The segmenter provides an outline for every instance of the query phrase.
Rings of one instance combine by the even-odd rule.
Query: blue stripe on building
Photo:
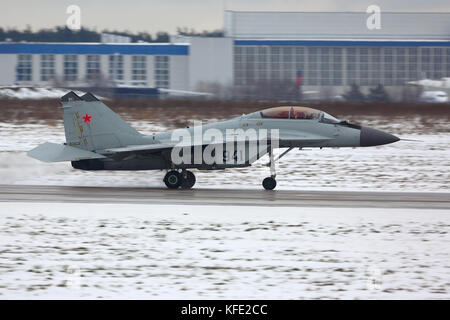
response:
[[[56,44],[34,43],[0,43],[0,54],[111,54],[134,55],[189,55],[189,45],[161,44],[150,44],[146,45],[140,44],[139,45],[133,44],[122,44],[118,45],[112,44]]]
[[[233,45],[250,46],[266,45],[269,46],[355,46],[362,47],[366,46],[383,47],[450,47],[450,41],[353,41],[337,40],[339,41],[325,40],[235,40]]]

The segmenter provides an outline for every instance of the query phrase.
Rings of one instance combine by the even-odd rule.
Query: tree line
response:
[[[159,31],[155,35],[145,32],[139,32],[135,33],[128,31],[104,30],[100,32],[89,28],[82,28],[79,30],[72,30],[63,25],[48,29],[41,29],[36,31],[32,31],[30,26],[27,26],[27,28],[23,30],[11,29],[5,29],[0,27],[0,41],[5,41],[20,42],[24,41],[29,42],[101,42],[101,33],[108,33],[130,37],[132,42],[138,42],[140,41],[154,43],[160,43],[169,42],[169,34],[163,31]],[[177,30],[177,34],[185,36],[216,37],[223,37],[223,31],[221,30],[206,31],[198,32],[193,29],[183,28],[178,27]]]

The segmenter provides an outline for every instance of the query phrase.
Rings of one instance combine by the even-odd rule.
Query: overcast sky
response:
[[[65,25],[67,19],[66,8],[73,3],[81,8],[81,23],[83,27],[94,28],[98,30],[108,29],[138,31],[154,33],[161,30],[174,33],[177,27],[184,27],[193,28],[197,31],[219,29],[223,28],[223,10],[250,11],[361,11],[365,12],[367,7],[372,4],[380,6],[382,11],[411,12],[450,12],[450,0],[323,0],[304,1],[296,0],[166,0],[162,1],[152,0],[44,0],[37,1],[24,0],[0,0],[0,28],[14,27],[22,29],[29,25],[35,30],[43,28]]]

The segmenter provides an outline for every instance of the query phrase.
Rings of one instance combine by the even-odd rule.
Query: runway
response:
[[[339,191],[281,191],[218,189],[171,190],[156,188],[138,188],[100,187],[45,186],[25,185],[0,185],[0,201],[5,202],[13,201],[30,202],[61,202],[84,203],[121,203],[191,205],[216,205],[294,207],[300,206],[307,207],[354,207],[440,209],[450,209],[450,193],[389,192],[361,192]]]

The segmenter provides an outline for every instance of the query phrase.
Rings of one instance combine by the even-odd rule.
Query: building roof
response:
[[[381,28],[372,30],[367,29],[367,19],[372,15],[365,12],[260,12],[238,11],[225,11],[225,35],[239,39],[325,39],[332,40],[336,39],[371,40],[381,39],[388,40],[450,40],[450,13],[416,13],[380,12]]]
[[[156,55],[188,55],[189,51],[189,44],[169,44],[151,43],[119,44],[85,43],[20,43],[0,42],[0,54],[103,54]]]
[[[262,39],[255,40],[251,39],[245,40],[235,40],[233,45],[250,46],[266,45],[269,46],[346,46],[369,47],[380,47],[378,46],[387,47],[420,47],[424,46],[431,47],[450,47],[450,41],[426,41],[422,40],[418,41],[408,41],[386,40],[290,40],[288,39],[284,40]]]

